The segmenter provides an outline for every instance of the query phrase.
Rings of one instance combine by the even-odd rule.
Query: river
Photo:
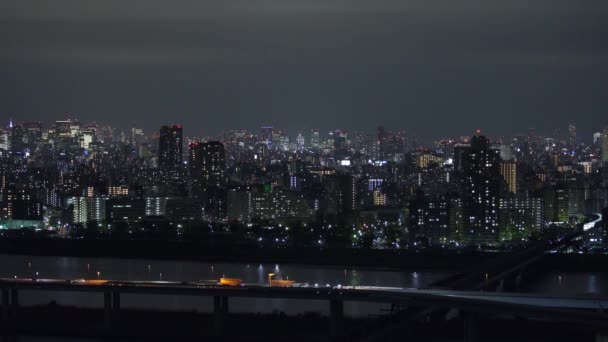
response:
[[[267,284],[269,273],[275,273],[284,279],[289,279],[304,283],[324,285],[355,285],[418,288],[424,288],[434,281],[454,273],[448,270],[442,271],[409,270],[405,271],[334,267],[329,266],[231,263],[211,263],[188,261],[169,261],[138,259],[27,256],[22,255],[0,255],[0,277],[28,277],[49,278],[68,279],[87,278],[91,279],[193,281],[217,279],[223,277],[239,278],[248,283]],[[525,292],[570,296],[583,295],[608,296],[608,272],[554,272],[548,271],[526,281],[521,290]],[[322,301],[274,299],[231,299],[230,310],[234,312],[253,312],[268,313],[277,311],[292,314],[308,312],[328,313],[328,304]],[[163,310],[194,310],[207,313],[212,307],[211,299],[185,296],[163,296],[123,295],[120,302],[123,307],[149,308]],[[101,294],[59,292],[24,292],[19,301],[24,305],[46,304],[53,301],[61,305],[69,305],[87,307],[101,307],[103,299]],[[351,316],[362,316],[382,314],[388,307],[382,304],[352,303],[346,302],[345,313]]]
[[[217,279],[224,277],[240,278],[247,283],[264,284],[268,283],[268,273],[274,273],[283,278],[321,286],[342,284],[357,286],[361,285],[418,288],[426,287],[434,281],[450,274],[450,272],[425,271],[421,270],[404,271],[344,268],[339,267],[304,265],[210,263],[187,261],[166,261],[139,259],[94,258],[9,255],[0,255],[0,277],[6,278],[17,277],[29,278],[35,276],[39,278],[70,279],[85,278],[91,279],[132,280],[195,281]],[[276,311],[291,314],[310,312],[328,313],[329,308],[325,301],[270,299],[231,299],[230,310],[234,312],[253,312],[268,313]],[[212,307],[211,299],[202,297],[173,296],[122,295],[120,306],[169,310],[195,310],[207,313]],[[23,305],[46,304],[54,300],[57,304],[87,307],[100,307],[103,302],[102,294],[61,292],[23,291],[19,302]],[[361,303],[345,303],[345,314],[359,316],[381,314],[388,305]]]

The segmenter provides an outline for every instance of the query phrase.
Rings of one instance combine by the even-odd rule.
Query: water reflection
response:
[[[450,272],[414,272],[380,271],[364,269],[346,269],[338,267],[322,267],[307,265],[260,264],[256,267],[248,264],[230,264],[183,261],[165,261],[138,259],[134,260],[105,258],[44,257],[32,257],[16,255],[0,255],[0,277],[31,277],[38,271],[41,278],[61,278],[66,279],[95,278],[135,280],[195,281],[217,279],[221,276],[240,278],[249,283],[266,284],[269,273],[279,273],[283,278],[311,284],[330,285],[346,284],[356,286],[425,287],[434,280],[448,275]],[[231,299],[230,310],[237,312],[271,312],[276,309],[291,314],[312,311],[328,312],[328,304],[323,301],[315,301],[272,299]],[[209,311],[212,307],[211,301],[206,298],[171,296],[161,296],[123,295],[121,299],[124,307],[136,307],[160,309]],[[55,292],[32,292],[23,295],[22,301],[24,305],[45,304],[53,300],[62,305],[73,305],[89,307],[101,307],[104,298],[96,294]],[[347,314],[356,315],[378,314],[383,305],[362,303],[344,303]]]
[[[593,294],[594,294],[598,293],[597,278],[595,274],[593,274],[588,277],[588,281],[587,292]]]
[[[574,296],[582,296],[591,294],[598,295],[608,295],[608,272],[548,272],[543,274],[537,275],[532,279],[524,279],[521,291],[526,292],[539,293],[551,295]]]
[[[412,287],[417,288],[421,287],[420,286],[419,276],[417,272],[413,272],[412,275]]]

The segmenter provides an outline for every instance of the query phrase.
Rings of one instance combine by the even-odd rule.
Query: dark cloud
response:
[[[532,126],[548,130],[575,119],[586,135],[605,124],[606,103],[604,89],[608,89],[607,4],[603,1],[496,1],[468,0],[448,3],[436,0],[392,1],[333,0],[119,1],[46,1],[10,0],[0,3],[0,41],[4,48],[0,56],[0,114],[21,119],[59,118],[66,111],[79,112],[81,119],[110,120],[117,125],[139,124],[150,130],[165,122],[182,121],[193,134],[212,134],[226,127],[255,127],[264,122],[292,129],[316,127],[372,128],[379,123],[406,129],[422,137],[465,133],[478,126],[497,134],[520,132]]]

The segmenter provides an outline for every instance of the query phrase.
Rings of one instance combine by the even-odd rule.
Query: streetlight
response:
[[[272,278],[272,277],[277,274],[273,273],[269,273],[268,276],[268,285],[271,286]]]

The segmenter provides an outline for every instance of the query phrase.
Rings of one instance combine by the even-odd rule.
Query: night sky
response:
[[[492,135],[524,132],[531,127],[545,133],[559,127],[565,132],[570,121],[575,121],[585,139],[608,123],[608,1],[544,0],[474,0],[452,1],[422,0],[152,0],[130,1],[1,0],[0,7],[0,116],[3,126],[10,115],[16,120],[53,120],[65,117],[65,112],[75,112],[81,121],[96,120],[127,128],[134,123],[149,133],[165,123],[182,122],[188,135],[210,135],[226,128],[254,128],[266,123],[286,128],[295,134],[300,129],[321,128],[372,129],[380,123],[391,129],[402,129],[423,138],[461,135],[479,128]]]

